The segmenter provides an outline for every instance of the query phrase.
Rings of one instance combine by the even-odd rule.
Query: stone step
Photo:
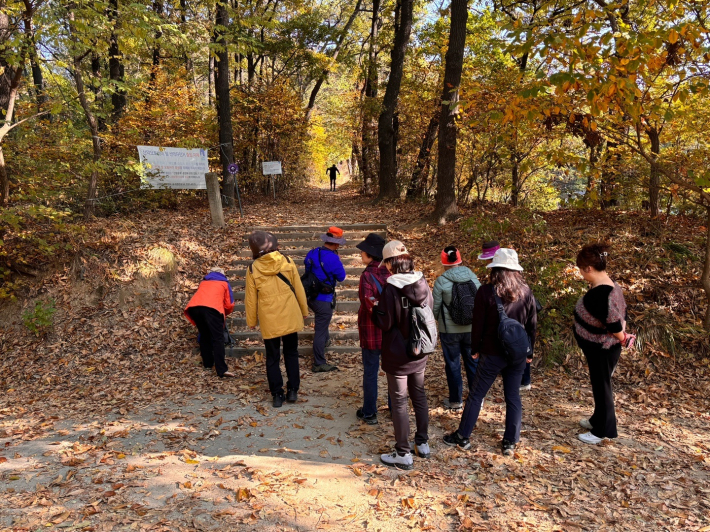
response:
[[[328,225],[305,225],[283,226],[259,226],[249,228],[249,231],[266,231],[274,233],[279,232],[314,232],[323,233],[327,231],[329,227],[334,225],[341,228],[345,233],[353,231],[366,231],[370,232],[387,230],[386,224],[340,224],[334,222]]]
[[[345,315],[334,315],[331,321],[331,329],[334,325],[336,328],[338,324],[346,324],[351,327],[357,323],[357,314],[347,314]],[[246,318],[231,318],[227,317],[227,325],[230,331],[236,330],[247,327]],[[304,320],[307,327],[312,327],[314,324],[314,316],[309,316]]]
[[[359,249],[352,247],[348,248],[342,248],[338,250],[338,253],[341,258],[355,255],[359,258],[356,260],[360,260],[361,252]],[[311,248],[301,248],[299,249],[294,249],[284,250],[284,255],[288,255],[290,257],[304,257],[307,255]],[[246,249],[240,251],[238,257],[241,258],[251,258],[252,254],[250,250]]]
[[[338,283],[338,286],[352,287],[357,287],[359,283],[359,277],[354,277],[352,278],[346,278],[342,283]],[[229,282],[233,288],[239,288],[243,289],[245,285],[246,279],[237,279]]]
[[[279,238],[279,248],[288,252],[295,248],[305,248],[309,250],[315,248],[323,246],[323,241],[319,239],[317,240],[283,240]],[[347,239],[345,245],[353,248],[363,240],[361,239]]]
[[[358,289],[337,289],[337,299],[358,299]],[[245,295],[245,291],[233,291],[233,294],[235,301],[244,301]]]
[[[225,349],[225,356],[231,358],[238,358],[246,356],[250,356],[256,353],[264,354],[265,350],[263,344],[252,347],[229,347]],[[344,345],[342,346],[328,346],[326,353],[333,353],[346,354],[351,353],[361,353],[361,348],[357,345]],[[299,357],[305,357],[312,356],[313,350],[311,345],[299,346]]]
[[[306,239],[307,240],[322,243],[320,236],[324,231],[300,232],[290,232],[272,231],[279,241],[300,240]],[[364,240],[367,235],[371,233],[375,233],[385,239],[387,236],[386,231],[381,231],[377,230],[373,231],[348,231],[344,232],[344,236],[348,239],[358,240],[357,242]],[[245,233],[243,239],[244,243],[248,242],[249,233]]]
[[[361,266],[360,272],[363,269],[360,255],[358,250],[358,256],[342,257],[341,255],[341,261],[345,267]],[[308,250],[305,250],[302,256],[292,256],[294,255],[291,251],[284,253],[284,254],[289,256],[299,267],[303,267],[303,261]],[[232,266],[249,266],[254,260],[250,258],[240,258],[240,259],[232,261]],[[242,257],[246,257],[248,252],[244,252]]]
[[[360,304],[358,300],[350,301],[346,301],[340,300],[336,302],[335,312],[344,312],[357,313],[359,308]],[[234,311],[237,312],[245,312],[245,305],[240,303],[241,304],[235,304]]]
[[[332,341],[355,341],[359,340],[359,334],[357,329],[351,329],[337,330],[330,330],[330,337]],[[232,338],[238,343],[241,341],[250,340],[254,341],[255,340],[261,341],[262,338],[259,330],[250,331],[240,331],[234,332],[230,331]],[[298,332],[299,341],[306,341],[312,343],[314,335],[314,330],[306,330]]]
[[[246,269],[237,269],[235,270],[227,270],[226,274],[228,278],[245,278],[246,274]],[[345,267],[346,275],[353,276],[360,276],[364,270],[364,266],[355,266],[353,267]],[[302,275],[305,271],[305,267],[301,264],[298,268],[299,274]],[[253,261],[236,261],[237,263],[242,262],[246,262],[247,265],[252,263]],[[241,286],[244,286],[244,281],[240,281],[242,282]]]

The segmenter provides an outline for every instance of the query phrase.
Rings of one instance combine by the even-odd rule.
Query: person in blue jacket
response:
[[[329,328],[335,305],[335,288],[338,282],[342,282],[346,276],[345,269],[337,252],[338,248],[346,243],[342,229],[334,226],[329,228],[327,233],[320,235],[325,244],[321,247],[312,249],[307,255],[304,262],[307,269],[310,269],[325,287],[314,299],[309,300],[308,305],[313,310],[315,317],[315,331],[313,343],[313,353],[314,357],[313,372],[329,372],[339,369],[335,366],[327,363],[325,356],[325,350],[330,341]]]

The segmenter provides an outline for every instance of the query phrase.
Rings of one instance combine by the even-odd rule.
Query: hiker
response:
[[[478,361],[472,358],[471,345],[471,323],[475,294],[481,285],[476,275],[467,267],[463,265],[460,251],[454,246],[448,246],[441,253],[441,262],[445,270],[435,281],[433,291],[433,311],[439,327],[441,344],[445,363],[445,371],[448,387],[448,397],[443,402],[445,408],[457,412],[463,409],[462,399],[463,385],[461,370],[462,359],[466,374],[469,390],[473,381]]]
[[[329,372],[339,369],[335,366],[327,363],[325,356],[326,347],[330,344],[330,337],[329,328],[335,306],[335,290],[337,282],[341,282],[346,278],[346,273],[337,251],[340,246],[346,243],[342,229],[332,225],[325,234],[321,235],[324,246],[310,250],[304,261],[307,273],[312,272],[317,279],[319,285],[309,290],[308,305],[313,311],[315,316],[315,328],[313,344],[313,352],[314,360],[312,372]]]
[[[636,337],[626,333],[626,304],[621,287],[610,278],[606,272],[609,250],[609,245],[600,243],[585,245],[579,252],[576,259],[576,264],[582,276],[590,285],[588,292],[577,302],[574,313],[574,335],[587,360],[595,407],[593,414],[589,419],[582,419],[579,425],[590,431],[577,436],[582,442],[595,445],[607,438],[617,438],[617,430],[612,383],[612,376],[620,358],[622,347],[632,348]]]
[[[433,296],[421,271],[414,271],[414,262],[403,243],[395,240],[387,243],[383,249],[383,264],[392,275],[388,278],[378,303],[373,310],[372,317],[374,324],[383,331],[381,365],[387,376],[388,390],[391,401],[391,413],[396,442],[394,452],[381,455],[381,460],[384,464],[407,470],[413,467],[412,450],[421,458],[430,458],[430,449],[428,443],[428,407],[424,384],[424,375],[428,356],[414,358],[409,354],[408,345],[410,334],[410,320],[414,305],[433,307]],[[409,429],[408,394],[414,408],[416,421],[416,429],[413,450],[409,441]]]
[[[367,424],[374,425],[378,423],[377,414],[378,379],[382,341],[382,331],[376,327],[372,320],[372,311],[375,302],[379,300],[384,287],[390,274],[386,268],[380,268],[385,240],[375,233],[369,233],[363,242],[359,243],[356,247],[361,250],[362,263],[366,266],[360,277],[358,288],[358,294],[360,302],[358,313],[358,328],[363,366],[363,406],[356,411],[356,416]]]
[[[266,370],[268,383],[275,408],[282,407],[284,400],[295,404],[300,384],[298,345],[298,332],[304,328],[304,319],[308,314],[306,295],[299,276],[296,264],[278,251],[278,241],[273,234],[262,231],[255,231],[250,235],[248,240],[254,261],[247,269],[245,296],[246,322],[249,327],[255,328],[258,322],[266,353]],[[280,366],[280,356],[281,344],[283,344],[283,356],[288,380],[286,394],[284,397],[283,382]]]
[[[477,293],[474,306],[471,335],[473,358],[479,360],[474,382],[468,395],[458,430],[443,437],[445,444],[466,450],[471,447],[469,438],[476,424],[484,398],[499,374],[503,379],[506,408],[505,430],[501,444],[502,455],[512,455],[515,447],[519,440],[522,415],[522,406],[519,387],[526,362],[531,362],[537,318],[534,298],[530,289],[520,273],[524,269],[519,265],[517,253],[513,249],[499,248],[486,268],[491,269],[488,283],[481,286]],[[526,350],[509,353],[499,334],[499,326],[502,318],[514,320],[525,328],[521,331],[525,338]],[[504,309],[504,316],[499,312],[498,304]]]
[[[235,377],[233,373],[229,372],[225,357],[224,332],[226,324],[226,316],[234,310],[234,300],[231,287],[223,269],[218,267],[213,267],[200,283],[196,292],[190,300],[183,313],[189,322],[196,326],[199,332],[199,345],[204,368],[209,369],[214,367],[219,377]]]
[[[498,241],[490,241],[484,243],[482,246],[482,252],[479,254],[478,259],[490,263],[496,251],[501,248]],[[521,380],[520,391],[527,391],[531,389],[531,367],[530,363],[526,363],[525,369]],[[542,308],[536,299],[536,311],[539,312]]]
[[[331,191],[335,191],[336,185],[336,175],[340,173],[336,165],[334,164],[325,171],[329,175],[330,179],[330,189]]]

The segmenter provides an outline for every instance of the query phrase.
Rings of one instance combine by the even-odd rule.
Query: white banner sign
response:
[[[201,149],[169,148],[149,146],[137,146],[140,160],[143,165],[149,188],[194,189],[206,189],[205,175],[209,170],[207,150]]]
[[[268,162],[262,162],[262,167],[263,175],[269,175],[282,174],[282,169],[280,161],[272,161]]]

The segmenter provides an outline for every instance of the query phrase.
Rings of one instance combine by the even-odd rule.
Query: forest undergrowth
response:
[[[19,231],[5,231],[4,248],[10,257],[42,256],[28,272],[17,266],[4,288],[18,299],[4,298],[0,312],[0,443],[0,509],[25,509],[23,517],[0,510],[0,529],[25,530],[64,528],[110,530],[133,524],[143,530],[188,530],[197,527],[184,512],[209,491],[213,506],[201,528],[221,525],[247,529],[261,519],[282,530],[289,510],[274,501],[303,489],[311,481],[280,483],[256,478],[249,463],[220,469],[218,477],[232,482],[214,480],[209,489],[181,480],[170,496],[150,506],[130,498],[150,467],[138,464],[146,452],[120,444],[129,434],[108,430],[107,425],[141,415],[146,408],[169,410],[184,401],[212,402],[217,394],[259,412],[232,427],[223,426],[218,412],[199,421],[213,440],[232,431],[239,449],[238,425],[269,423],[263,369],[258,355],[231,362],[239,378],[225,383],[198,370],[193,331],[181,311],[209,266],[229,267],[249,226],[324,223],[387,223],[391,237],[403,240],[431,283],[440,272],[439,251],[449,243],[461,247],[465,262],[482,278],[486,269],[475,258],[482,241],[496,239],[518,251],[528,281],[543,305],[531,393],[524,398],[523,440],[513,459],[503,459],[496,449],[505,409],[501,390],[496,387],[472,438],[474,449],[465,453],[440,445],[441,434],[456,427],[457,417],[438,408],[446,386],[440,355],[432,358],[427,373],[435,457],[409,474],[394,474],[371,460],[390,446],[390,419],[371,431],[360,428],[353,414],[359,400],[357,356],[342,356],[340,399],[331,415],[354,417],[349,431],[338,438],[338,446],[347,450],[349,439],[359,439],[372,455],[332,461],[349,473],[344,479],[363,506],[353,514],[331,508],[334,515],[304,524],[315,528],[378,529],[525,530],[710,530],[710,448],[706,436],[710,413],[707,373],[710,365],[710,341],[701,328],[705,302],[699,283],[704,232],[697,220],[679,216],[651,221],[646,213],[574,210],[539,213],[490,203],[462,209],[459,218],[444,226],[422,225],[430,206],[396,202],[374,206],[351,187],[335,193],[309,189],[279,200],[247,198],[244,217],[230,210],[225,230],[211,228],[206,201],[191,200],[174,209],[103,218],[54,232],[49,221],[43,245],[55,246],[53,253],[43,253]],[[639,333],[639,351],[624,354],[614,379],[621,437],[598,448],[576,442],[577,421],[591,410],[592,400],[583,359],[571,336],[572,308],[585,287],[573,268],[577,248],[593,240],[611,241],[610,274],[624,288],[629,306],[629,330]],[[65,442],[33,459],[43,475],[60,475],[50,483],[31,483],[21,445],[53,438]],[[182,438],[162,453],[201,468],[199,447]],[[66,422],[95,424],[81,437],[62,427]],[[170,474],[167,461],[156,474]]]

